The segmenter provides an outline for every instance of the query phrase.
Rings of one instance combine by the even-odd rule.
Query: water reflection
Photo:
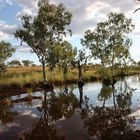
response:
[[[103,101],[103,108],[105,105],[105,101],[111,98],[113,90],[114,89],[110,86],[107,86],[103,84],[102,83],[102,87],[100,93],[99,93],[97,98],[101,101]]]
[[[84,118],[84,122],[85,128],[87,128],[89,135],[97,139],[102,140],[123,140],[132,139],[130,140],[139,139],[140,137],[140,131],[134,131],[132,128],[132,127],[135,123],[135,119],[132,115],[132,117],[128,116],[130,114],[130,110],[131,102],[132,92],[134,92],[134,89],[130,88],[127,83],[127,81],[123,78],[119,84],[118,85],[120,90],[117,90],[115,86],[113,85],[111,86],[102,84],[102,87],[100,92],[98,96],[99,100],[103,101],[103,104],[100,108],[99,106],[93,107],[92,105],[92,109],[86,113],[88,114],[84,116],[87,116]],[[109,107],[106,107],[106,100],[110,99],[111,97],[112,95],[113,97],[113,101],[114,105]],[[117,104],[116,106],[116,102],[117,100]]]
[[[122,79],[119,86],[118,84],[117,93],[116,99],[118,107],[123,109],[124,108],[128,109],[130,112],[130,107],[132,103],[132,95],[134,94],[132,94],[136,89],[131,88],[129,84],[127,82],[125,78],[123,81]]]
[[[1,100],[0,101],[0,119],[1,123],[6,123],[12,121],[17,114],[16,112],[13,112],[9,109],[12,107],[12,103],[10,99],[9,98],[5,98]]]
[[[46,91],[43,92],[44,96],[44,99],[42,103],[42,106],[39,106],[38,109],[41,113],[41,116],[37,124],[35,124],[35,126],[31,133],[28,134],[27,132],[25,135],[24,140],[39,140],[37,139],[43,140],[47,140],[45,139],[52,140],[61,140],[66,139],[65,136],[59,136],[57,135],[57,131],[55,125],[57,120],[63,119],[67,119],[71,117],[74,114],[75,110],[78,106],[78,100],[75,95],[74,95],[72,91],[68,91],[67,89],[67,92],[63,92],[56,95],[55,93],[49,93]]]
[[[39,114],[37,120],[34,124],[32,130],[24,133],[24,135],[19,139],[26,140],[60,140],[88,140],[92,139],[101,140],[131,140],[140,139],[140,131],[135,129],[135,118],[131,115],[132,111],[132,100],[135,90],[134,88],[131,88],[130,81],[124,78],[114,84],[105,85],[105,83],[101,84],[101,88],[98,92],[98,95],[93,97],[96,98],[101,102],[98,106],[94,104],[94,98],[92,105],[90,101],[92,99],[88,97],[85,90],[84,85],[78,87],[79,94],[75,94],[74,88],[65,87],[63,90],[58,90],[58,89],[53,92],[44,91],[40,92],[39,96],[33,95],[31,99],[30,104],[32,104],[34,98],[40,101],[34,107],[36,110],[37,114]],[[11,106],[11,100],[5,100],[2,105],[0,101],[0,120],[6,123],[4,119],[8,118],[8,113],[14,113],[10,110]],[[14,101],[19,104],[22,102],[27,102],[24,97],[20,99],[15,99]],[[12,122],[13,117],[9,117],[10,118],[6,120],[11,120]],[[5,109],[6,115],[2,113]],[[109,100],[112,104],[107,104]],[[40,97],[42,94],[42,98]]]
[[[103,106],[105,107],[98,107],[92,108],[92,112],[85,118],[84,119],[84,124],[87,129],[90,136],[93,136],[101,140],[106,140],[104,139],[111,140],[125,140],[129,137],[126,134],[131,131],[132,132],[131,126],[134,124],[134,120],[136,120],[132,117],[125,117],[128,115],[128,111],[123,109],[116,109],[113,107],[107,107]]]

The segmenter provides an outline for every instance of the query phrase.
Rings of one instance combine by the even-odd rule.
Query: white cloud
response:
[[[14,0],[5,0],[6,3],[10,5],[12,5]]]
[[[129,17],[131,17],[135,9],[136,5],[133,0],[116,0],[118,1],[112,0],[104,0],[106,1],[100,0],[63,0],[51,0],[49,1],[56,4],[61,3],[63,3],[73,15],[72,22],[70,26],[73,31],[73,33],[77,35],[81,35],[87,30],[91,28],[94,28],[98,22],[103,21],[106,17],[107,14],[111,12],[123,12]]]
[[[16,2],[20,5],[25,7],[32,8],[35,6],[37,6],[38,0],[0,0],[0,4],[7,5],[5,4],[11,5],[15,3],[13,2]]]
[[[15,0],[0,0],[0,10],[7,5],[13,5],[13,4]]]
[[[22,10],[17,13],[16,16],[19,20],[23,15],[28,14],[29,15],[33,15],[37,12],[37,8],[38,0],[16,0],[16,1],[22,8]]]
[[[22,46],[18,45],[15,45],[12,47],[16,48],[17,52],[22,53],[31,53],[30,49],[31,51],[31,49],[28,45],[24,44]]]
[[[0,41],[3,40],[7,40],[7,39],[11,37],[7,34],[4,34],[4,33],[0,31]]]
[[[135,28],[133,32],[135,36],[136,35],[140,35],[140,10],[135,13],[133,13],[133,23],[135,24]]]
[[[71,21],[70,29],[72,29],[73,33],[73,35],[83,35],[84,32],[89,29],[93,29],[96,25],[99,22],[104,20],[109,12],[123,12],[129,17],[134,16],[133,12],[136,8],[137,7],[136,2],[135,4],[133,0],[116,0],[118,1],[112,0],[104,0],[106,1],[100,0],[50,0],[51,3],[60,4],[58,3],[63,3],[66,7],[73,15],[72,22]],[[1,3],[13,4],[13,2],[15,2],[19,4],[22,8],[22,10],[17,12],[16,16],[19,20],[20,18],[20,17],[26,14],[30,15],[34,15],[37,11],[37,8],[38,0],[0,0]],[[139,34],[140,30],[140,29],[136,28],[135,31],[136,34]]]
[[[12,5],[15,0],[0,0],[0,4],[4,5],[3,6],[7,4]]]
[[[131,46],[130,50],[131,56],[134,60],[138,62],[139,60],[140,62],[140,52],[139,54],[140,50],[139,46],[134,45],[132,46]]]
[[[8,24],[4,21],[0,21],[0,40],[7,40],[13,37],[13,34],[16,30],[17,29],[17,25],[13,25],[15,24],[11,25]]]
[[[105,19],[107,14],[110,12],[124,12],[127,16],[131,17],[133,13],[137,6],[136,3],[135,4],[133,0],[116,0],[118,1],[112,0],[70,0],[50,0],[50,2],[56,4],[63,3],[66,7],[73,15],[72,21],[70,27],[73,31],[73,34],[76,35],[81,35],[87,30],[95,27],[97,23]],[[37,8],[38,0],[0,0],[1,3],[12,4],[15,2],[19,4],[22,8],[22,10],[17,12],[16,16],[19,20],[20,18],[20,17],[26,14],[33,15],[37,12]]]
[[[79,38],[83,36],[84,32],[89,29],[93,29],[96,25],[98,22],[103,21],[106,19],[106,15],[111,12],[122,12],[128,17],[132,17],[133,21],[136,26],[135,25],[135,30],[133,31],[133,35],[140,35],[140,11],[139,11],[134,14],[133,11],[139,7],[140,7],[140,5],[136,5],[138,4],[134,3],[134,0],[88,0],[50,0],[51,3],[59,4],[57,3],[63,3],[66,7],[73,15],[72,21],[70,27],[70,29],[72,29],[74,37],[79,36]],[[20,12],[19,10],[16,15],[17,18],[20,18],[21,16],[26,14],[33,15],[37,12],[37,6],[38,0],[0,0],[0,4],[2,5],[4,4],[8,4],[12,5],[15,2],[22,8]],[[5,23],[0,22],[0,39],[6,39],[12,37],[12,33],[15,31],[16,27],[16,25],[8,25],[5,21]],[[66,38],[69,40],[70,40],[70,38]],[[78,38],[77,39],[75,42],[77,42]],[[23,51],[22,48],[21,51]]]
[[[20,20],[22,16],[27,14],[28,15],[32,15],[32,11],[28,9],[23,8],[21,12],[20,10],[16,15],[16,17]]]
[[[35,7],[37,7],[38,0],[17,0],[15,1],[21,5],[21,6],[31,9]]]

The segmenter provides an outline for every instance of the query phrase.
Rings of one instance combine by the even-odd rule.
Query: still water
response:
[[[100,82],[88,83],[81,87],[79,89],[77,85],[70,85],[66,87],[56,87],[54,93],[49,92],[45,91],[41,91],[33,93],[23,94],[3,99],[0,103],[0,140],[125,140],[129,139],[131,140],[140,139],[140,74],[135,76],[131,76],[119,81],[113,86],[105,86]]]

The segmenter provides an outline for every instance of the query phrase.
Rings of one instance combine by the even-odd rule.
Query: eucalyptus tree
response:
[[[47,61],[48,62],[48,66],[50,71],[53,72],[54,70],[58,65],[61,60],[62,50],[61,42],[55,42],[49,50],[48,48],[48,55],[49,53]]]
[[[0,72],[1,72],[5,71],[6,67],[5,65],[5,61],[10,57],[12,56],[13,52],[15,52],[15,51],[14,47],[13,49],[10,43],[9,42],[1,41],[0,44]]]
[[[33,63],[33,61],[27,60],[22,60],[23,65],[26,67],[28,67],[32,65]]]
[[[73,48],[73,47],[69,42],[65,41],[60,44],[61,46],[58,45],[59,49],[58,48],[59,52],[58,51],[59,55],[59,59],[58,64],[62,69],[64,77],[64,80],[66,80],[69,67],[71,65],[71,61],[73,61],[74,60],[77,53],[77,49],[75,48]]]
[[[37,55],[39,60],[42,65],[43,71],[43,75],[44,83],[46,80],[45,67],[48,61],[48,49],[50,49],[54,43],[54,42],[59,40],[60,41],[68,32],[71,33],[71,31],[66,27],[70,24],[72,15],[66,9],[63,5],[63,4],[56,5],[52,4],[50,4],[48,0],[39,0],[38,7],[38,12],[36,16],[32,16],[26,15],[22,16],[21,21],[22,19],[22,28],[19,28],[15,33],[15,37],[21,39],[21,42],[24,42],[30,46],[33,52]]]
[[[81,39],[82,44],[91,50],[91,53],[94,58],[100,60],[103,68],[110,67],[111,71],[111,75],[114,76],[114,72],[115,68],[114,67],[122,58],[126,59],[129,57],[130,57],[129,49],[132,44],[132,43],[131,39],[127,37],[127,33],[128,35],[134,28],[134,26],[131,19],[125,17],[124,14],[120,13],[110,13],[107,20],[103,22],[98,23],[96,29],[95,27],[94,31],[89,30],[85,32],[85,34],[82,40]]]
[[[77,68],[78,70],[78,81],[82,80],[83,78],[83,69],[84,65],[86,65],[89,58],[90,58],[89,54],[87,57],[85,48],[83,48],[78,50],[77,51],[77,55],[75,59],[76,60],[71,61],[71,64],[73,68]]]
[[[55,71],[56,67],[57,69],[60,61],[61,61],[60,57],[61,59],[61,55],[62,51],[61,53],[62,47],[60,42],[56,42],[51,46],[52,47],[47,50],[48,52],[47,65],[49,69],[49,70],[51,73],[50,79],[51,78],[50,80],[53,81],[54,79]]]
[[[129,52],[127,51],[129,50],[121,50],[123,51],[123,55],[120,55],[119,59],[118,57],[118,67],[113,67],[118,69],[119,67],[120,73],[120,77],[121,75],[122,79],[125,77],[125,73],[127,73],[129,69],[127,68],[130,67],[128,68],[133,67],[134,63],[134,61],[131,57]]]
[[[9,65],[7,66],[14,67],[21,67],[22,65],[20,61],[18,60],[13,60],[7,63]]]
[[[87,61],[89,58],[90,57],[86,55],[86,50],[84,49],[80,49],[78,52],[77,60],[78,74],[78,79],[79,81],[82,80],[83,76],[83,66],[86,65]]]

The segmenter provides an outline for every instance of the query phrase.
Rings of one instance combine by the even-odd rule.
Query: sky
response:
[[[66,8],[72,13],[73,17],[69,28],[71,29],[73,33],[73,37],[67,36],[67,38],[66,39],[74,46],[81,48],[80,40],[83,36],[85,31],[89,29],[91,29],[91,30],[95,28],[98,22],[104,21],[107,19],[107,15],[111,12],[119,12],[117,13],[123,12],[128,18],[132,18],[133,23],[135,24],[135,28],[129,36],[132,39],[133,43],[130,49],[130,52],[132,57],[135,61],[139,61],[140,59],[140,48],[139,44],[140,40],[140,10],[135,13],[133,13],[139,6],[140,8],[140,3],[136,2],[134,2],[134,0],[84,0],[50,0],[50,3],[56,4],[63,3]],[[38,59],[36,55],[31,53],[30,51],[30,47],[29,47],[25,44],[24,43],[22,47],[20,44],[20,40],[18,40],[14,37],[13,33],[21,26],[21,19],[20,21],[21,16],[26,14],[30,15],[34,15],[37,11],[37,6],[38,0],[0,0],[0,41],[2,40],[10,42],[17,50],[13,55],[8,61],[15,60],[13,59],[20,60],[26,60],[28,59],[33,61],[38,64],[39,64]]]

